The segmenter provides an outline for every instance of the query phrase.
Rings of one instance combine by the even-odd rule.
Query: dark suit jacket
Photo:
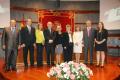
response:
[[[45,29],[44,32],[45,41],[45,45],[54,45],[56,34],[57,33],[52,30],[51,33],[50,33],[49,29]],[[49,43],[49,40],[53,40],[53,43]]]
[[[12,27],[8,27],[4,29],[3,32],[1,40],[1,44],[2,46],[5,45],[6,47],[6,49],[17,48],[20,43],[20,33],[18,29],[16,27],[14,33],[12,33],[11,28]]]
[[[33,45],[34,44],[36,39],[35,38],[35,30],[32,26],[31,29],[31,33],[29,33],[27,26],[21,29],[21,44],[23,44],[28,45],[26,46]]]
[[[91,33],[89,37],[88,36],[87,28],[85,28],[83,32],[83,36],[84,44],[85,47],[88,47],[88,45],[94,45],[94,42],[95,32],[94,28],[91,28]]]
[[[69,44],[69,36],[67,32],[66,32],[64,33],[63,34],[63,47],[67,47]]]

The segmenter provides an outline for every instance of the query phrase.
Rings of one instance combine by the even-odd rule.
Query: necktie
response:
[[[31,33],[31,27],[30,26],[28,27],[29,33]]]
[[[88,38],[90,36],[91,30],[92,29],[88,28]]]
[[[14,33],[15,29],[15,27],[12,27],[12,33]]]
[[[49,29],[50,33],[51,35],[51,29]]]

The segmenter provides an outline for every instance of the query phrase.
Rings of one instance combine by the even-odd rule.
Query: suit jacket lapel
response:
[[[25,29],[28,34],[29,34],[29,31],[27,25]]]
[[[8,29],[8,33],[11,35],[12,35],[12,31],[10,26]]]
[[[91,28],[90,37],[93,33],[93,28]]]
[[[19,29],[15,28],[15,33],[14,31],[15,35],[14,33],[15,36],[18,35],[18,30]]]
[[[86,27],[85,30],[85,34],[88,38],[88,32]]]
[[[52,29],[50,33],[50,30],[48,28],[49,35],[53,34],[52,33]]]

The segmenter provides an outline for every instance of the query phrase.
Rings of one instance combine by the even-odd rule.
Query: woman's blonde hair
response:
[[[40,21],[37,25],[37,29],[39,29],[40,24],[42,24]],[[43,25],[41,29],[42,31],[43,29]]]
[[[75,30],[76,32],[78,27],[80,32],[81,31],[81,27],[77,25],[76,24],[74,32]]]

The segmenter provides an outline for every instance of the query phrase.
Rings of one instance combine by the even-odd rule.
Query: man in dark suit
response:
[[[28,67],[27,56],[28,58],[28,51],[29,49],[30,57],[30,66],[33,67],[34,67],[34,54],[35,40],[35,30],[32,26],[32,20],[31,19],[27,19],[26,23],[27,25],[23,28],[21,30],[21,47],[23,47],[23,56],[25,69],[29,68]]]
[[[72,35],[71,26],[70,25],[66,25],[66,31],[67,32],[63,33],[63,48],[64,58],[64,62],[67,62],[72,61],[73,47],[73,40]]]
[[[5,71],[10,71],[11,70],[16,71],[16,62],[18,49],[20,48],[20,36],[19,31],[16,27],[16,21],[15,20],[11,20],[10,23],[10,27],[6,27],[3,31],[2,40],[1,38],[2,46],[3,50],[5,50]]]
[[[88,62],[88,50],[90,50],[90,64],[93,64],[93,53],[94,43],[94,39],[95,31],[92,27],[92,22],[89,20],[86,21],[86,26],[87,26],[84,30],[83,34],[84,46],[84,56],[85,62],[83,63],[87,64]]]
[[[44,30],[45,44],[46,51],[47,57],[47,64],[48,66],[53,65],[54,65],[54,54],[55,50],[54,52],[55,48],[55,47],[54,43],[56,35],[54,31],[52,29],[53,25],[52,22],[48,22],[47,25],[47,29]],[[50,62],[50,60],[51,60],[51,61]]]

